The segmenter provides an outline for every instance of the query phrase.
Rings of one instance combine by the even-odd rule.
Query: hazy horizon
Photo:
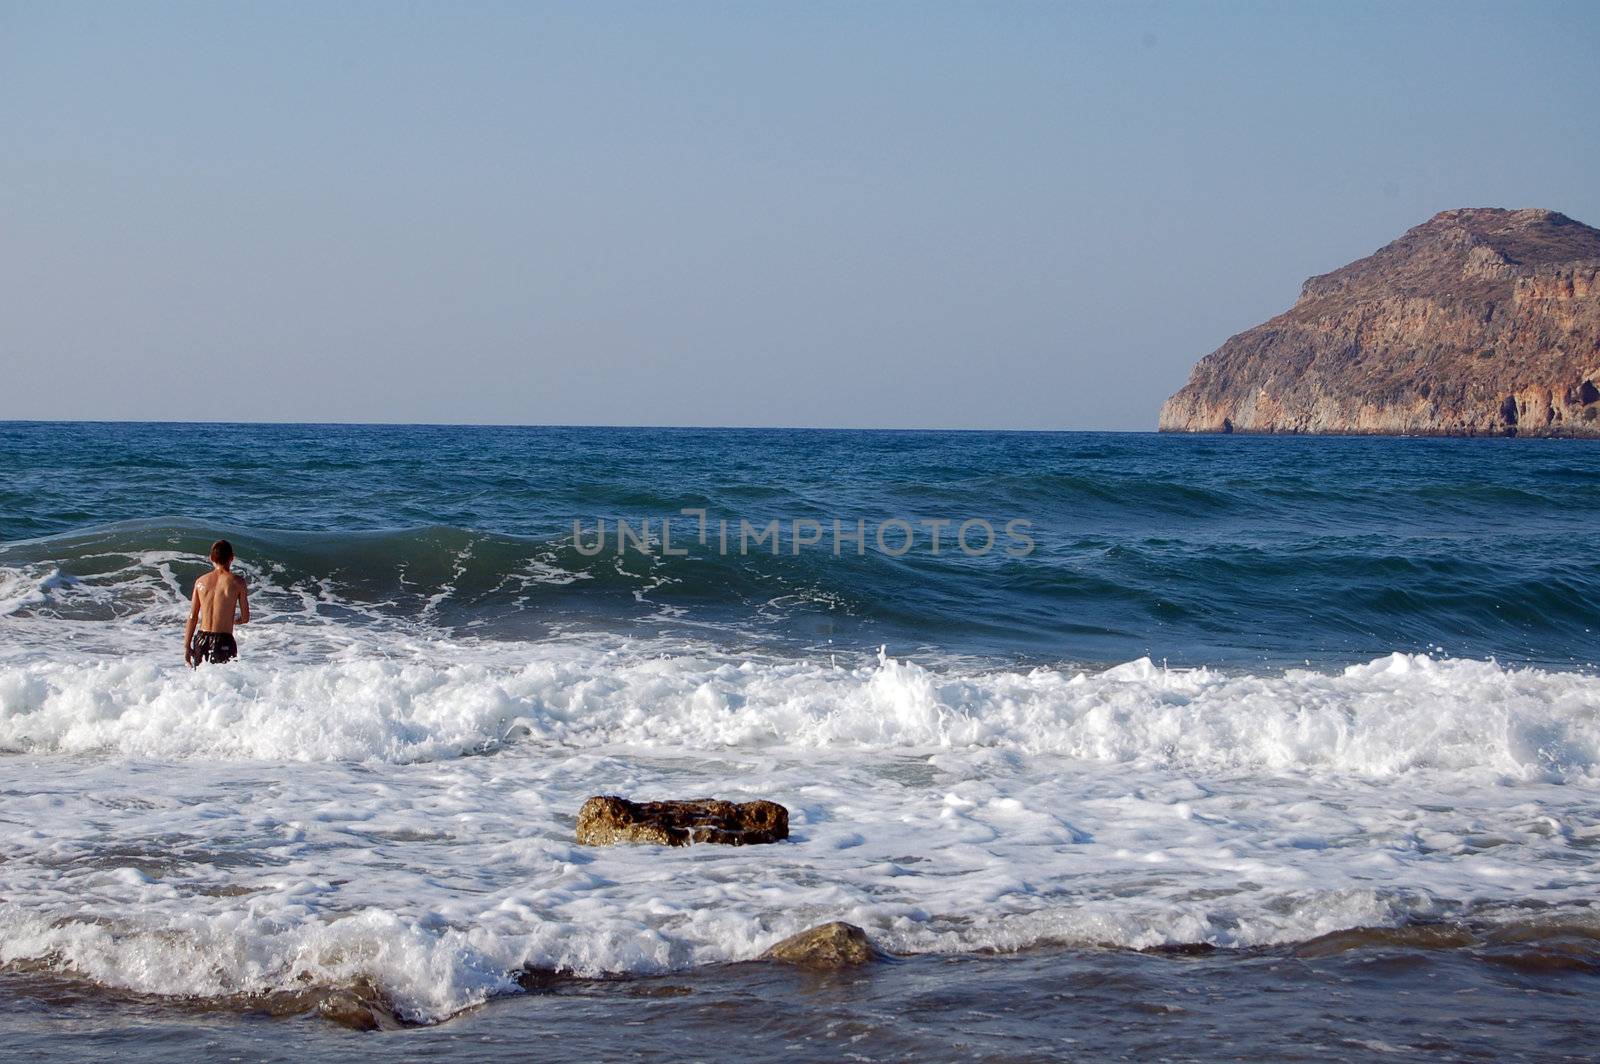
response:
[[[1195,361],[1231,336],[1288,308],[1306,278],[1364,256],[1445,208],[1541,207],[1600,224],[1600,145],[1588,110],[1600,83],[1600,11],[1588,5],[1133,5],[471,6],[459,8],[44,5],[0,2],[0,122],[14,148],[0,159],[0,288],[9,298],[0,338],[6,370],[0,420],[251,421],[321,423],[1147,431]]]

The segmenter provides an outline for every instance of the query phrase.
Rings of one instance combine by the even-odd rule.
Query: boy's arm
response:
[[[248,589],[243,577],[237,577],[239,594],[238,605],[239,614],[237,624],[248,624],[250,620],[250,610],[248,598]]]
[[[192,642],[194,633],[198,623],[201,607],[199,595],[200,589],[198,580],[191,596],[191,608],[184,632],[184,657],[185,663],[192,666],[194,663],[192,659]]]

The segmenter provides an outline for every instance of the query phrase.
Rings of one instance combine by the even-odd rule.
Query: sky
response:
[[[1145,430],[1200,356],[1292,304],[1304,279],[1365,255],[1442,209],[1471,206],[1548,207],[1600,226],[1600,3],[1065,3],[77,4],[0,2],[0,419],[202,420]]]

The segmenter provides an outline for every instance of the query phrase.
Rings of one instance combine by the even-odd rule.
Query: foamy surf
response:
[[[18,906],[0,904],[7,929],[0,941],[0,966],[31,962],[112,988],[176,998],[232,1000],[318,988],[375,987],[384,1006],[409,1023],[437,1022],[496,996],[520,992],[528,973],[559,971],[582,977],[658,975],[704,965],[747,961],[806,923],[793,915],[734,912],[703,916],[670,931],[649,926],[649,921],[590,929],[568,923],[528,921],[520,929],[490,915],[491,927],[455,928],[377,908],[315,920],[290,922],[245,911],[120,920],[39,917]],[[1274,910],[1241,920],[1196,906],[1161,915],[1128,907],[1061,909],[986,917],[966,926],[943,927],[904,916],[884,918],[867,906],[848,907],[842,915],[866,922],[877,940],[899,954],[1013,951],[1050,946],[1147,949],[1203,944],[1235,949],[1301,942],[1348,928],[1393,927],[1433,916],[1438,906],[1366,891],[1312,892],[1275,898]]]
[[[899,953],[1076,947],[1271,946],[1353,928],[1523,919],[1534,904],[1543,918],[1584,919],[1600,875],[1583,855],[1600,843],[1600,809],[1584,797],[1594,777],[1600,682],[1593,677],[1398,654],[1348,669],[1259,675],[1164,669],[1144,659],[1107,670],[985,670],[880,657],[855,663],[739,657],[708,649],[573,642],[515,645],[416,642],[387,657],[348,648],[335,660],[188,669],[146,656],[34,661],[0,668],[0,734],[12,779],[0,836],[0,964],[40,964],[112,987],[156,994],[224,998],[325,986],[372,985],[401,1017],[432,1022],[516,987],[525,969],[645,975],[753,958],[778,938],[827,919],[850,919]],[[574,844],[571,818],[585,796],[605,792],[775,797],[792,808],[793,839],[756,850],[590,850]]]
[[[926,666],[886,655],[859,664],[730,656],[705,647],[666,653],[656,644],[592,647],[576,641],[505,646],[409,640],[380,656],[348,649],[332,661],[266,664],[249,658],[228,669],[189,670],[151,655],[0,665],[0,748],[20,752],[93,754],[119,757],[404,762],[447,759],[525,743],[577,748],[614,744],[701,749],[931,750],[989,748],[1097,761],[1211,771],[1324,771],[1383,778],[1423,769],[1488,772],[1514,779],[1583,780],[1600,764],[1600,677],[1398,654],[1335,672],[1296,670],[1267,675],[1162,668],[1145,659],[1097,672],[1050,668],[1015,671]]]

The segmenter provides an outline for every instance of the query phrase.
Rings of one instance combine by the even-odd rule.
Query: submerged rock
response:
[[[397,1014],[382,992],[368,980],[360,979],[348,985],[311,987],[301,989],[272,991],[262,995],[243,995],[220,999],[251,1010],[260,1010],[271,1016],[282,1017],[316,1013],[332,1023],[351,1030],[370,1031],[401,1028],[408,1022]]]
[[[697,843],[741,845],[777,842],[788,837],[788,811],[783,805],[763,800],[741,803],[707,799],[650,802],[635,802],[616,796],[597,796],[589,798],[578,812],[577,839],[580,844],[598,846],[633,843],[679,846]]]
[[[575,978],[571,972],[554,968],[526,965],[512,974],[520,989],[528,993],[545,993],[553,991],[570,982]]]
[[[848,923],[837,921],[815,927],[784,939],[761,954],[760,959],[819,969],[840,969],[859,966],[883,959],[883,954],[873,945],[863,929]]]
[[[324,1018],[340,1026],[356,1031],[375,1031],[384,1027],[381,1018],[385,1011],[380,1004],[359,993],[344,989],[336,989],[327,993],[319,1002],[318,1010]]]

